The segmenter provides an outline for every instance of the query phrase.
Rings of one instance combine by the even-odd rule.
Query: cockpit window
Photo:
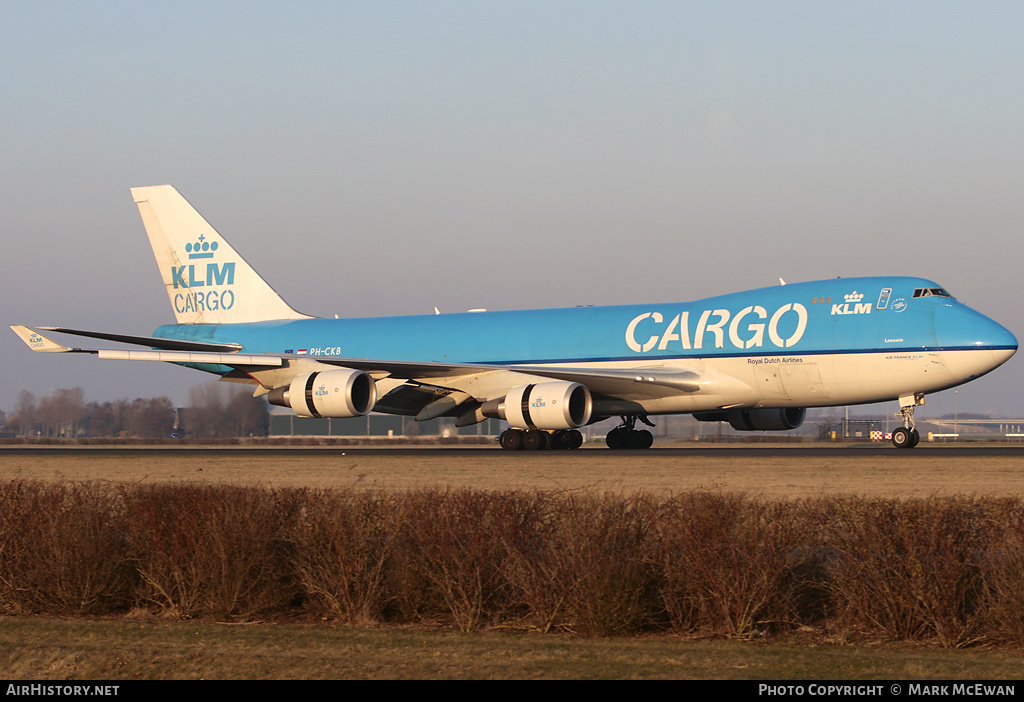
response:
[[[942,297],[952,297],[944,288],[916,288],[913,294],[914,298],[935,296]]]

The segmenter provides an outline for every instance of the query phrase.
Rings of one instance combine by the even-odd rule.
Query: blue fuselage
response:
[[[950,297],[934,282],[918,278],[877,277],[836,279],[772,287],[704,299],[692,302],[347,319],[322,318],[290,321],[210,325],[166,325],[154,332],[159,337],[241,344],[247,353],[292,353],[319,356],[448,363],[529,364],[647,363],[671,360],[835,354],[906,353],[928,351],[1013,351],[1018,342],[1006,328]]]

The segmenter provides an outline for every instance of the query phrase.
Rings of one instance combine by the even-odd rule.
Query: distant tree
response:
[[[84,418],[85,412],[84,391],[79,387],[67,389],[58,389],[49,396],[42,399],[38,405],[38,411],[36,424],[45,436],[73,437],[77,435],[80,421]]]
[[[264,399],[252,397],[250,386],[219,383],[215,381],[191,388],[189,394],[190,404],[185,413],[185,428],[189,436],[200,438],[220,438],[256,435],[266,436],[269,423],[268,407]]]
[[[13,417],[8,419],[8,426],[22,436],[27,436],[38,431],[39,418],[38,413],[38,405],[35,395],[27,390],[22,390],[19,394]]]
[[[176,418],[175,407],[168,397],[149,398],[149,399],[139,398],[130,404],[127,419],[127,426],[129,433],[133,436],[141,438],[166,438],[173,430]]]
[[[269,418],[268,405],[265,399],[255,397],[246,389],[241,391],[236,390],[227,407],[227,412],[230,423],[230,428],[234,436],[266,436],[269,429]]]
[[[74,436],[164,438],[173,432],[177,419],[177,410],[168,397],[126,399],[101,403],[95,402],[85,403],[82,388],[58,389],[38,402],[31,392],[22,389],[13,415],[8,418],[8,429],[24,436],[36,435],[70,437]],[[185,426],[192,436],[209,438],[243,436],[266,436],[270,417],[265,399],[253,397],[248,386],[228,386],[214,382],[191,388],[190,404],[185,413]]]
[[[224,415],[224,405],[221,386],[216,382],[190,387],[189,394],[189,405],[185,411],[185,430],[189,436],[197,438],[215,438],[227,434],[222,426],[225,420]]]
[[[91,402],[86,405],[85,416],[83,423],[86,435],[97,437],[119,437],[125,429],[124,422],[126,400],[120,400],[115,402],[107,402],[101,403]]]
[[[138,398],[133,401],[125,399],[105,403],[90,402],[85,406],[84,417],[81,423],[82,432],[92,437],[121,437],[160,438],[167,437],[173,430],[176,419],[176,410],[170,399],[165,396],[155,398]]]

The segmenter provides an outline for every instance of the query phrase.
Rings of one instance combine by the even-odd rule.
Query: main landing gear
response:
[[[914,418],[915,406],[924,404],[924,397],[922,393],[911,396],[906,396],[899,399],[901,407],[897,414],[903,418],[904,426],[898,428],[892,432],[891,441],[896,448],[913,448],[920,442],[920,434],[915,427]]]
[[[655,426],[646,417],[632,415],[621,417],[622,424],[610,431],[606,437],[606,445],[612,449],[649,449],[653,443],[653,434],[646,430],[635,430],[635,424],[638,419],[648,426]]]
[[[568,430],[548,431],[534,429],[528,430],[509,428],[499,436],[499,445],[506,450],[536,450],[555,449],[570,450],[579,449],[583,442],[583,436],[578,430],[572,429]],[[635,425],[638,420],[651,427],[655,426],[645,416],[622,416],[622,423],[606,435],[606,444],[613,449],[649,449],[653,443],[653,434],[646,430],[636,430]]]
[[[522,430],[510,428],[505,431],[499,436],[499,443],[504,450],[537,450],[552,449],[571,450],[580,448],[583,442],[583,435],[577,430],[562,430],[551,432],[540,430]]]

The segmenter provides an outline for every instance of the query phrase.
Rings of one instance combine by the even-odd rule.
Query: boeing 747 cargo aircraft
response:
[[[843,278],[776,286],[688,302],[349,319],[317,318],[294,311],[172,186],[132,188],[176,319],[146,337],[54,327],[11,326],[34,351],[96,354],[99,358],[171,362],[255,386],[254,394],[306,417],[355,417],[374,411],[428,419],[445,416],[464,427],[496,416],[509,424],[498,440],[504,449],[578,448],[583,440],[578,428],[614,416],[623,421],[606,436],[611,448],[649,448],[654,437],[636,426],[657,415],[689,413],[701,420],[727,421],[738,430],[788,430],[801,426],[807,408],[898,400],[903,424],[892,433],[893,445],[906,449],[918,443],[913,414],[927,394],[964,384],[996,368],[1016,353],[1017,340],[1006,328],[958,301],[938,283],[913,277]],[[138,350],[72,348],[50,339],[51,331],[144,347]]]

